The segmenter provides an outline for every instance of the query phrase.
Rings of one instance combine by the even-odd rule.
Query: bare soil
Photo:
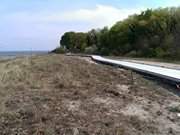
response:
[[[140,75],[133,73],[133,82],[132,79],[131,72],[127,70],[99,64],[93,62],[89,59],[83,58],[49,54],[51,55],[38,56],[19,58],[7,61],[0,61],[0,135],[171,135],[180,135],[180,119],[179,115],[180,111],[180,97],[170,91],[174,88],[162,86],[155,81],[146,80]]]

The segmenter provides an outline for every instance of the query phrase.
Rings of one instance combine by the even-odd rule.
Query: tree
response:
[[[72,52],[83,52],[85,49],[87,45],[86,38],[87,40],[87,34],[85,33],[80,33],[82,32],[78,33],[72,32],[68,32],[66,33],[62,36],[62,37],[60,41],[61,46],[66,48],[68,50]]]
[[[64,47],[69,50],[71,50],[73,47],[74,42],[75,32],[66,32],[61,38],[60,42],[60,46]]]
[[[90,46],[97,46],[98,42],[98,37],[99,31],[97,30],[93,29],[87,33],[87,44],[88,48]]]
[[[112,55],[129,56],[131,55],[141,57],[150,57],[173,58],[180,58],[180,8],[160,8],[155,10],[149,9],[144,11],[139,14],[137,14],[130,16],[126,19],[118,22],[109,29],[106,26],[102,29],[93,29],[86,33],[79,32],[79,33],[72,32],[68,32],[63,35],[60,42],[62,47],[71,52],[79,53],[97,53],[103,55]]]

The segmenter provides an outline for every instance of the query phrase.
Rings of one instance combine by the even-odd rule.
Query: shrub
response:
[[[66,53],[66,49],[62,47],[58,47],[60,48],[57,48],[51,52],[55,53],[64,54]]]

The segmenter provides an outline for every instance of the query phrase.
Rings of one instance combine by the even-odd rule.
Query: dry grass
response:
[[[154,82],[146,80],[139,75],[134,74],[135,80],[134,84],[131,83],[131,72],[123,69],[118,69],[108,66],[96,64],[84,59],[76,57],[69,57],[61,55],[48,55],[44,56],[35,56],[31,58],[20,58],[8,61],[4,61],[0,63],[0,134],[5,135],[17,135],[62,135],[88,135],[92,134],[97,135],[142,135],[140,134],[168,135],[171,133],[179,135],[180,131],[180,119],[177,118],[176,112],[169,111],[169,107],[174,107],[173,103],[180,104],[180,100],[179,97],[169,92],[164,88]]]

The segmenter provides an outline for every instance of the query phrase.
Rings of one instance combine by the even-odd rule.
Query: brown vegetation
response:
[[[179,97],[168,91],[172,88],[167,89],[153,82],[145,79],[141,76],[134,73],[134,84],[131,83],[131,71],[98,64],[91,62],[87,59],[76,57],[71,57],[60,55],[47,55],[45,56],[35,56],[31,58],[20,58],[8,61],[0,62],[0,135],[72,135],[85,135],[98,134],[103,135],[107,134],[111,135],[139,135],[150,134],[159,135],[180,134],[180,118],[177,117],[178,109],[172,112],[173,109],[180,105],[180,101]]]

